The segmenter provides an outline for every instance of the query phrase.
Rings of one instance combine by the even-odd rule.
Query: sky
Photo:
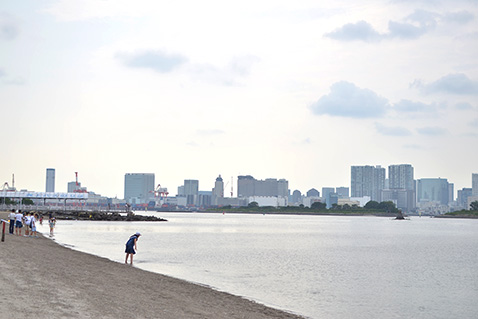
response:
[[[45,191],[46,168],[56,168],[56,191],[65,192],[76,171],[83,186],[105,196],[124,198],[124,173],[154,173],[156,181],[175,195],[185,179],[198,179],[200,190],[211,190],[219,174],[223,177],[228,195],[232,183],[235,196],[238,175],[252,175],[257,179],[276,178],[289,180],[289,189],[305,192],[312,188],[350,186],[351,166],[413,164],[415,178],[446,178],[458,189],[471,186],[471,175],[478,172],[478,0],[423,0],[253,1],[55,0],[3,0],[0,4],[0,105],[2,140],[0,160],[0,182],[12,184],[13,173],[17,189]]]

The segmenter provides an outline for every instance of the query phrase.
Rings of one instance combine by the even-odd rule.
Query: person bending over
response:
[[[126,244],[126,248],[125,251],[126,255],[125,260],[125,264],[129,263],[128,262],[128,258],[130,258],[130,264],[133,265],[133,256],[136,252],[137,248],[137,241],[141,235],[139,232],[136,232],[135,234],[130,237]]]

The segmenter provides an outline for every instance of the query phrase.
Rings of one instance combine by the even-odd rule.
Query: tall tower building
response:
[[[473,173],[472,176],[472,196],[478,196],[478,173]]]
[[[327,209],[328,208],[332,207],[333,202],[332,204],[331,195],[334,194],[335,194],[335,188],[327,187],[322,187],[322,196],[325,200],[326,204]]]
[[[220,198],[224,198],[224,183],[222,178],[220,174],[216,179],[215,182],[214,188],[212,190],[212,195],[211,202],[212,200],[212,205],[219,205],[220,201]]]
[[[143,204],[147,203],[151,200],[154,200],[154,193],[155,175],[152,173],[125,173],[124,195],[125,199],[128,203],[135,204]]]
[[[198,202],[199,186],[199,181],[197,180],[184,180],[184,195],[187,199],[186,200],[187,205],[196,206],[197,206]]]
[[[55,192],[55,169],[51,168],[47,168],[46,171],[46,192]]]
[[[437,178],[426,178],[418,180],[417,191],[417,198],[418,202],[434,202],[439,203],[443,205],[447,205],[449,201],[449,184],[447,179]]]
[[[220,174],[216,179],[214,188],[212,193],[213,197],[218,197],[216,198],[224,197],[224,183],[222,178]]]
[[[380,166],[372,167],[374,166],[351,166],[351,197],[359,197],[370,196],[373,201],[381,202],[381,192],[384,188],[385,184],[385,169]]]
[[[199,189],[199,181],[197,180],[184,180],[184,194],[185,196],[192,195],[198,195]]]
[[[402,164],[398,165],[390,165],[388,168],[389,185],[389,189],[399,189],[414,190],[414,172],[413,167],[409,164]]]

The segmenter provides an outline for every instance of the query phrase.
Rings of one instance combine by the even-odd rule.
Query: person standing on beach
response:
[[[26,212],[23,218],[23,224],[25,227],[25,231],[24,229],[25,235],[23,236],[29,236],[30,226],[31,217],[29,212]]]
[[[126,252],[125,264],[129,263],[128,262],[128,258],[130,258],[130,264],[133,265],[133,255],[137,252],[134,250],[137,250],[137,241],[141,235],[139,232],[136,232],[135,234],[130,237],[126,244],[125,254]]]
[[[50,237],[53,236],[53,231],[56,223],[56,219],[54,217],[50,217],[49,221],[50,233]]]
[[[32,213],[30,224],[31,229],[31,233],[30,237],[38,237],[37,234],[36,222],[38,218],[38,216],[37,214],[33,215]]]
[[[23,215],[21,212],[21,210],[18,210],[17,214],[15,216],[15,234],[18,235],[22,236],[22,232],[21,228],[23,227],[22,219],[23,221]]]
[[[10,219],[9,226],[9,232],[10,234],[14,234],[15,224],[15,210],[11,210],[10,214],[9,215],[9,221]]]

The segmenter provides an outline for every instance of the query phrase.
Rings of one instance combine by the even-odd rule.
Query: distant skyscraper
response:
[[[472,195],[474,196],[478,196],[478,173],[473,173],[472,176]]]
[[[320,192],[314,188],[310,189],[307,193],[307,197],[320,197]]]
[[[211,201],[212,205],[219,205],[221,197],[222,198],[224,198],[224,183],[222,178],[220,174],[217,178],[216,178],[214,187],[212,191]]]
[[[335,188],[327,187],[323,187],[322,190],[322,196],[325,200],[327,207],[328,208],[332,207],[333,201],[332,203],[331,195],[334,194],[335,194]],[[337,203],[337,201],[334,202]]]
[[[184,193],[186,196],[191,195],[198,195],[199,189],[199,181],[197,180],[184,180]]]
[[[400,165],[390,165],[388,168],[389,189],[399,189],[414,190],[414,172],[413,167],[409,164],[402,164]]]
[[[46,171],[46,192],[55,192],[55,169],[51,168],[47,168]]]
[[[80,189],[81,188],[81,184],[82,183],[78,182],[78,186],[76,182],[77,181],[72,181],[74,182],[68,182],[67,186],[68,188],[68,193],[72,193]]]
[[[302,203],[302,195],[300,191],[298,190],[294,190],[291,197],[291,203],[295,204],[300,203]]]
[[[214,188],[212,194],[212,195],[216,197],[224,197],[224,183],[222,178],[220,174],[216,179]]]
[[[125,176],[125,191],[124,195],[125,199],[128,203],[137,204],[142,204],[147,203],[151,200],[154,200],[154,193],[155,175],[152,173],[126,173]]]
[[[472,195],[472,188],[463,188],[462,190],[458,190],[457,193],[457,202],[460,207],[467,208],[468,197],[471,197]]]
[[[417,198],[418,202],[435,202],[439,203],[443,205],[447,205],[449,198],[449,185],[447,179],[437,178],[426,178],[424,179],[419,179],[417,185]]]
[[[336,192],[340,199],[341,198],[345,198],[349,197],[349,188],[347,187],[337,187],[336,190]]]
[[[449,195],[448,202],[451,203],[455,201],[454,194],[454,183],[448,183],[448,193]]]
[[[374,166],[351,166],[351,197],[359,197],[370,196],[371,200],[381,202],[381,192],[384,188],[385,180],[385,169],[380,166],[372,167]]]
[[[198,198],[199,190],[199,181],[197,180],[184,180],[184,195],[187,199],[186,201],[187,205],[192,206],[199,206]]]
[[[270,178],[265,180],[257,180],[249,175],[244,176],[238,176],[238,197],[240,198],[254,196],[267,196],[284,197],[288,197],[288,181],[284,179],[279,179],[279,180]]]

